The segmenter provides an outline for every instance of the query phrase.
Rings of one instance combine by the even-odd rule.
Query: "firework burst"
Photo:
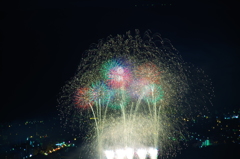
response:
[[[106,41],[102,40],[97,44],[93,44],[90,49],[86,51],[86,56],[82,61],[76,74],[62,89],[59,106],[60,114],[64,119],[71,119],[71,112],[78,116],[71,120],[72,124],[78,125],[80,129],[86,128],[88,122],[83,122],[83,120],[94,119],[93,131],[89,132],[94,145],[98,147],[99,159],[103,155],[104,149],[111,156],[116,149],[129,147],[133,149],[144,150],[143,159],[146,155],[144,146],[154,147],[152,154],[162,156],[175,156],[177,151],[181,149],[180,144],[186,136],[183,134],[187,134],[184,118],[191,118],[194,113],[198,113],[207,105],[206,103],[211,100],[212,94],[212,88],[210,82],[200,69],[195,69],[184,62],[178,52],[167,39],[162,39],[158,33],[150,37],[150,31],[145,32],[143,39],[140,35],[137,29],[134,37],[128,31],[125,35],[109,36]],[[79,109],[82,109],[80,114]]]

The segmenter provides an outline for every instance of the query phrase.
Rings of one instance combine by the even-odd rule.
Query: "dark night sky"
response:
[[[31,118],[37,116],[48,116],[56,112],[57,99],[57,95],[64,82],[74,75],[80,60],[82,52],[87,49],[91,43],[96,43],[100,38],[105,38],[109,35],[123,34],[129,30],[139,29],[141,33],[149,29],[153,32],[158,32],[165,38],[169,38],[175,47],[179,50],[185,61],[190,62],[204,70],[212,80],[215,92],[215,96],[211,110],[220,110],[221,112],[234,109],[239,107],[239,71],[238,67],[239,55],[240,50],[238,46],[239,38],[239,30],[236,4],[229,1],[225,2],[217,1],[194,1],[182,0],[184,1],[170,0],[164,2],[172,2],[172,7],[134,7],[134,4],[161,3],[161,0],[109,1],[104,0],[100,1],[91,0],[89,1],[76,0],[62,1],[54,1],[41,0],[37,1],[16,1],[16,3],[8,2],[1,5],[1,55],[1,97],[0,122]]]

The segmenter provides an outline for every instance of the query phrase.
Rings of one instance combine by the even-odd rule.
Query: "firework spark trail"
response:
[[[128,31],[125,35],[109,36],[106,41],[102,40],[97,44],[93,44],[90,49],[86,51],[86,57],[82,61],[76,74],[62,89],[59,106],[60,114],[63,118],[67,120],[71,119],[73,125],[79,125],[80,130],[90,126],[83,121],[93,117],[95,122],[90,128],[96,131],[90,135],[92,140],[96,140],[99,152],[99,156],[105,150],[110,153],[113,149],[126,147],[139,148],[143,148],[147,146],[158,148],[161,156],[172,156],[176,155],[177,150],[182,148],[179,145],[186,133],[186,125],[183,118],[191,118],[192,115],[201,111],[200,107],[206,107],[206,101],[211,100],[212,87],[208,79],[200,69],[194,69],[184,62],[178,52],[172,45],[169,40],[163,39],[158,33],[150,37],[150,31],[146,31],[142,39],[137,29],[134,37]],[[75,114],[74,119],[71,114]]]

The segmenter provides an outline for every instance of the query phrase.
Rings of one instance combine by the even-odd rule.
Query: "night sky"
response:
[[[117,0],[113,1],[106,0],[98,1],[94,0],[84,1],[80,0],[58,1],[38,0],[40,1],[16,1],[16,3],[10,2],[0,4],[1,16],[0,24],[1,32],[1,91],[0,122],[11,121],[39,117],[50,116],[57,113],[57,96],[63,84],[73,76],[79,64],[83,52],[89,48],[90,44],[97,43],[99,39],[105,38],[110,35],[123,34],[129,30],[133,32],[138,28],[142,34],[149,29],[154,33],[158,32],[165,38],[170,39],[174,47],[176,47],[185,61],[193,64],[198,67],[203,69],[213,82],[215,94],[211,111],[227,112],[239,107],[239,54],[239,30],[237,12],[237,5],[229,1],[223,3],[223,1],[194,1],[182,0],[184,1],[172,0],[167,1],[161,0],[126,0],[121,1]],[[172,4],[172,6],[159,7],[155,5],[154,7],[140,6],[141,5],[163,3]]]

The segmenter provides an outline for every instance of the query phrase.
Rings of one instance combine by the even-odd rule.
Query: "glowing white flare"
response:
[[[117,149],[116,151],[117,159],[124,159],[125,155],[125,150],[123,149]]]
[[[151,159],[157,159],[158,151],[157,149],[153,148],[149,148],[148,152],[150,156]]]
[[[132,159],[134,155],[134,150],[131,148],[127,148],[126,151],[126,155],[127,159]]]
[[[112,150],[108,150],[104,151],[107,159],[114,159],[114,151]]]
[[[145,159],[147,154],[147,153],[146,149],[139,149],[137,150],[137,154],[139,158],[140,159]]]

